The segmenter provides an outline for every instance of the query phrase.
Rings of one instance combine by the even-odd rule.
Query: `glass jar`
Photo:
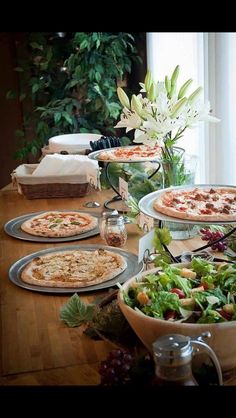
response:
[[[191,363],[193,350],[189,340],[187,342],[185,337],[181,335],[170,335],[159,338],[153,345],[153,349],[155,365],[155,375],[156,373],[155,383],[161,385],[194,386],[198,385],[192,374],[192,370]]]
[[[106,219],[109,217],[118,217],[119,215],[117,210],[113,210],[112,213],[110,210],[109,212],[107,211],[103,212],[100,219],[99,220],[99,227],[100,235],[103,240],[105,240],[104,233],[105,226],[106,222]]]
[[[109,246],[119,247],[123,247],[125,244],[127,240],[127,234],[124,220],[123,216],[121,216],[115,217],[114,216],[106,218],[106,221],[104,231],[104,235],[106,242]]]
[[[192,358],[195,351],[195,354],[199,353],[199,348],[207,353],[215,367],[218,377],[219,386],[223,384],[221,367],[215,353],[209,345],[204,342],[203,338],[210,338],[211,334],[207,331],[199,336],[191,338],[180,334],[176,334],[164,335],[160,337],[152,344],[155,364],[155,377],[153,385],[163,385],[186,386],[197,386],[198,384],[193,375],[192,370]],[[198,348],[194,350],[194,346]]]

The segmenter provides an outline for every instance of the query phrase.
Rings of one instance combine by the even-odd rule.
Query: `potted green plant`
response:
[[[36,155],[42,146],[46,144],[49,138],[59,134],[64,134],[81,132],[100,133],[107,135],[114,135],[115,131],[113,127],[121,111],[121,107],[116,92],[117,86],[122,84],[127,74],[131,72],[132,64],[135,60],[140,62],[135,45],[135,39],[130,33],[122,32],[117,33],[107,32],[46,32],[38,33],[25,33],[25,44],[17,46],[21,53],[18,59],[18,63],[15,69],[20,75],[20,94],[18,98],[23,103],[24,122],[22,128],[16,132],[20,142],[20,146],[17,155],[18,159],[26,159],[30,153]],[[8,90],[7,99],[16,98],[15,92]]]

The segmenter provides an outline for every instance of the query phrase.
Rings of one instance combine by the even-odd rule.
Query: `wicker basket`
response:
[[[51,198],[76,197],[82,197],[94,190],[92,186],[87,181],[86,175],[81,176],[75,175],[51,176],[37,177],[32,175],[38,164],[23,164],[16,168],[11,175],[13,183],[17,185],[18,191],[19,193],[24,195],[28,199]]]

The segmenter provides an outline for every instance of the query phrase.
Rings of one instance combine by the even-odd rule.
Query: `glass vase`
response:
[[[177,151],[171,161],[166,160],[162,161],[162,184],[163,188],[167,188],[173,186],[191,185],[195,183],[195,176],[198,160],[197,155],[185,154],[183,149],[183,152]],[[178,240],[182,240],[191,238],[196,235],[197,235],[198,229],[195,225],[186,223],[172,222],[167,221],[163,223],[170,231],[172,239]]]

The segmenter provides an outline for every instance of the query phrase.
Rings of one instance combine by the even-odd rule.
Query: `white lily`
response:
[[[181,89],[177,89],[177,81],[179,70],[177,65],[170,79],[167,75],[164,82],[158,82],[154,83],[150,71],[146,75],[144,83],[139,83],[141,87],[140,92],[137,96],[133,96],[131,103],[131,110],[128,109],[129,100],[119,89],[119,94],[121,98],[125,102],[123,111],[121,115],[121,119],[114,128],[120,128],[125,127],[127,132],[135,128],[134,138],[134,142],[139,143],[162,143],[167,135],[176,142],[186,128],[194,127],[199,121],[215,122],[219,122],[219,119],[211,115],[210,104],[202,102],[199,98],[202,88],[197,88],[188,98],[185,93],[192,82],[192,78],[188,80],[182,85]],[[171,87],[171,92],[166,91]]]
[[[215,122],[215,123],[220,121],[220,119],[210,115],[210,102],[204,103],[199,100],[198,101],[193,104],[195,105],[187,105],[184,110],[180,116],[184,125],[188,127],[194,126],[197,122],[203,121],[210,122]]]
[[[132,130],[133,129],[139,128],[142,122],[141,118],[140,117],[135,111],[131,111],[124,107],[123,112],[121,115],[121,119],[117,124],[115,127],[116,128],[126,128],[126,132],[128,132]]]
[[[159,143],[160,141],[157,136],[157,134],[156,132],[151,130],[147,130],[146,132],[141,131],[143,130],[136,129],[135,132],[134,138],[134,142],[137,143],[147,144],[153,143],[154,146],[157,142]]]

